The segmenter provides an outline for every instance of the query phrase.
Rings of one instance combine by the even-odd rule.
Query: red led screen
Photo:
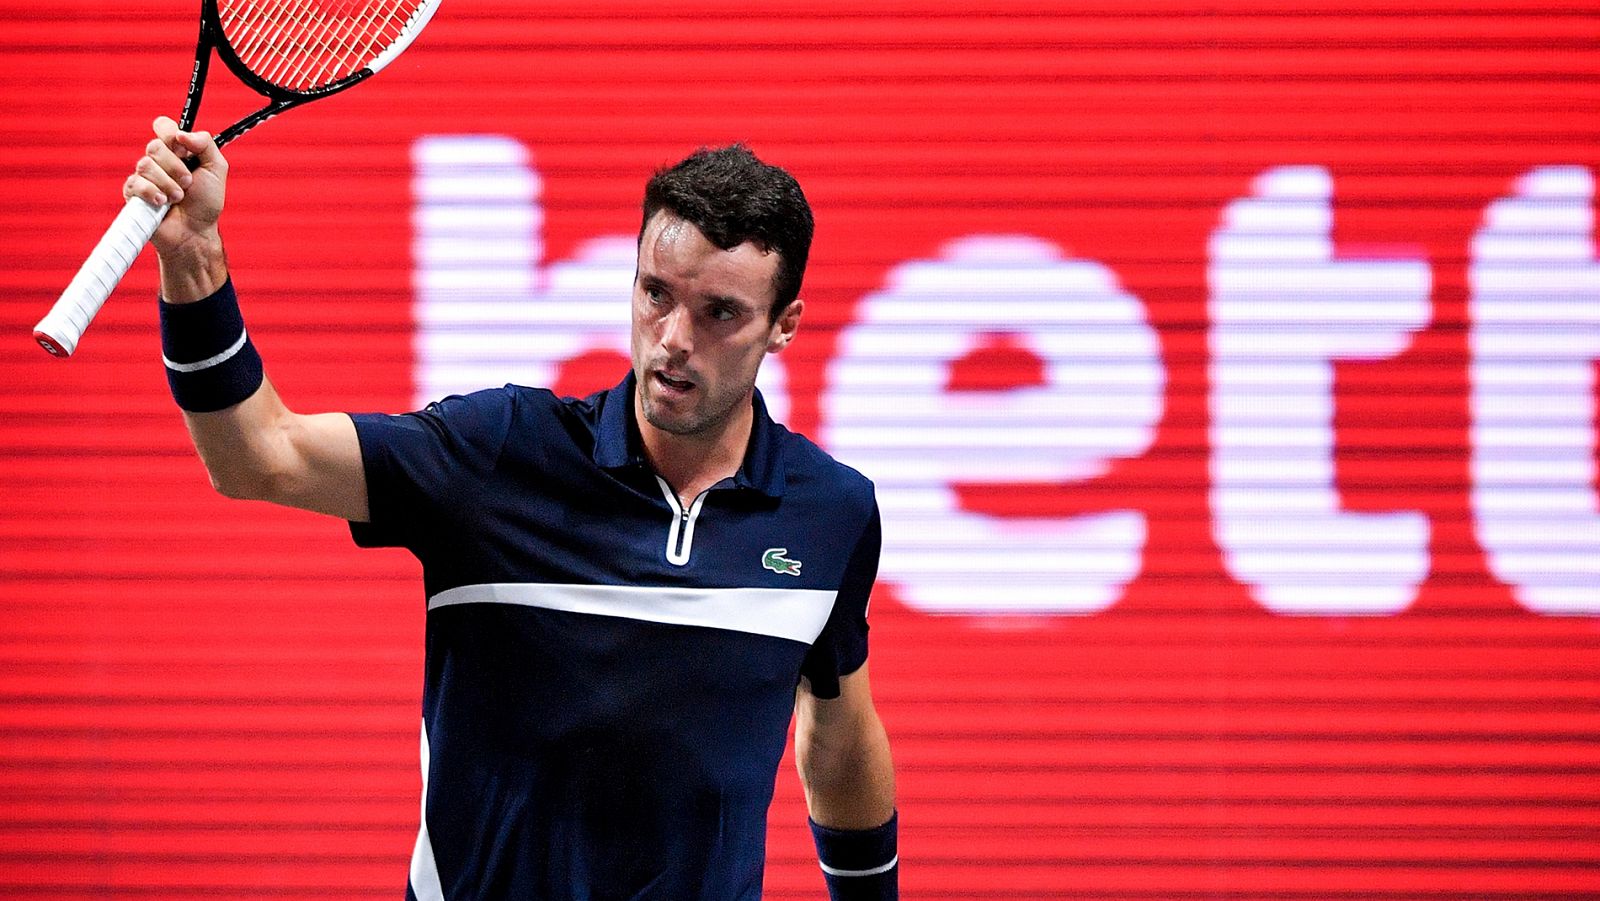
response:
[[[877,481],[887,540],[872,616],[873,685],[897,756],[906,898],[1600,898],[1600,510],[1596,436],[1600,293],[1594,214],[1600,156],[1600,11],[1592,4],[995,3],[585,3],[448,0],[416,45],[369,84],[269,123],[235,144],[224,234],[252,333],[277,387],[296,410],[402,410],[451,392],[517,380],[581,394],[619,378],[639,191],[649,172],[700,145],[742,140],[800,177],[819,219],[800,339],[765,370],[762,387],[786,421]],[[417,824],[422,595],[416,562],[401,552],[357,551],[340,522],[217,497],[193,453],[160,371],[153,260],[141,259],[68,363],[46,357],[27,336],[120,205],[118,191],[157,114],[176,114],[191,65],[193,5],[72,1],[0,9],[0,154],[8,171],[0,346],[0,894],[17,897],[399,897]],[[822,896],[797,780],[785,761],[771,815],[767,897]],[[219,129],[250,104],[218,71],[200,124]]]

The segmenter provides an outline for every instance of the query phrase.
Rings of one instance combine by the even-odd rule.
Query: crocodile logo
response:
[[[790,559],[783,556],[788,552],[787,548],[780,547],[768,549],[762,554],[762,564],[764,568],[779,574],[801,576],[802,561]]]

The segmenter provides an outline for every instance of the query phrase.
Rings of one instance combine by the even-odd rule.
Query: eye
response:
[[[719,305],[713,306],[710,310],[710,315],[714,320],[721,321],[729,321],[737,317],[738,311],[731,307]]]
[[[659,304],[665,302],[665,292],[659,285],[653,284],[643,285],[643,290],[647,297],[652,303]]]

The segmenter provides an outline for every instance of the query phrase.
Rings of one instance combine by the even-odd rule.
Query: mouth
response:
[[[688,393],[695,388],[695,383],[691,380],[683,379],[670,376],[660,370],[652,371],[652,376],[658,385],[671,395],[680,396]]]

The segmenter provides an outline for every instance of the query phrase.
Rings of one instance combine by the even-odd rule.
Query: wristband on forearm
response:
[[[189,412],[212,412],[235,405],[255,393],[264,379],[262,362],[246,331],[230,278],[217,292],[199,301],[183,304],[159,303],[163,354],[169,386],[178,405]]]
[[[897,812],[885,824],[870,830],[838,830],[822,826],[812,820],[810,824],[821,865],[832,901],[898,901]]]

